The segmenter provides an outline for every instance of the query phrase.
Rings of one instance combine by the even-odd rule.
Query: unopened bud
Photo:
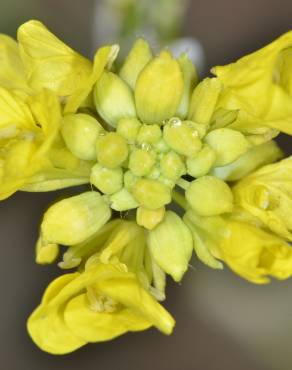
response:
[[[123,184],[123,172],[121,168],[109,168],[103,167],[98,163],[94,165],[91,171],[90,180],[91,184],[95,186],[102,192],[105,194],[112,194],[118,191],[122,188]]]
[[[94,99],[97,111],[104,120],[111,125],[115,127],[120,119],[123,118],[136,117],[135,105],[134,101],[133,94],[129,86],[120,78],[112,72],[104,72],[101,77],[98,81],[95,87],[94,92]]]
[[[126,140],[118,134],[114,132],[111,132],[106,135],[99,137],[96,144],[97,158],[98,162],[104,166],[109,168],[113,168],[118,167],[127,159],[128,153],[128,148]]]
[[[209,216],[218,215],[222,213],[231,212],[233,208],[233,196],[231,191],[228,185],[223,181],[215,177],[211,176],[205,176],[197,179],[193,181],[187,189],[185,194],[186,198],[192,209],[202,216]]]
[[[147,229],[151,230],[155,227],[163,220],[165,213],[165,207],[163,207],[153,210],[147,209],[143,207],[139,207],[137,210],[136,218],[137,224],[146,228]]]
[[[61,132],[66,145],[71,152],[77,157],[83,160],[94,160],[96,157],[96,148],[95,144],[99,134],[103,129],[96,119],[86,114],[71,114],[66,116],[62,119],[61,126]]]
[[[65,245],[73,245],[82,242],[93,234],[102,226],[107,222],[111,215],[110,208],[101,195],[97,192],[91,191],[59,201],[53,205],[45,212],[41,227],[41,235],[42,239],[45,244],[51,244],[53,243]]]

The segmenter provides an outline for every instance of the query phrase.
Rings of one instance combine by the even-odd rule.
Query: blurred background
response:
[[[166,306],[177,320],[175,333],[169,338],[153,330],[136,334],[128,334],[111,342],[95,345],[89,345],[68,356],[55,357],[41,352],[30,340],[25,329],[26,318],[38,303],[45,287],[58,273],[57,268],[37,266],[34,262],[34,248],[40,217],[49,203],[57,197],[57,193],[41,194],[18,193],[11,198],[0,203],[0,234],[2,239],[0,278],[2,297],[0,308],[0,368],[8,370],[28,369],[32,370],[63,369],[150,370],[290,370],[292,366],[292,281],[274,282],[267,286],[255,286],[230,273],[227,268],[222,272],[210,270],[194,261],[180,287],[169,282]],[[0,0],[0,32],[15,36],[17,27],[28,19],[38,19],[45,23],[53,32],[75,49],[87,56],[92,56],[96,48],[104,43],[119,41],[125,51],[135,37],[142,35],[150,40],[155,49],[166,45],[176,52],[187,49],[198,66],[201,76],[206,76],[211,66],[228,63],[264,45],[292,27],[292,0],[248,0],[242,1],[222,0],[218,1],[204,0],[74,0]],[[292,139],[283,136],[278,140],[286,152],[292,154]],[[68,195],[72,194],[73,190],[65,190]]]

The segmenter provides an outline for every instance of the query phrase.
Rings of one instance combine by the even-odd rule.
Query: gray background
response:
[[[50,202],[60,195],[59,193],[35,194],[18,193],[11,198],[0,203],[1,266],[0,271],[0,290],[2,294],[0,309],[0,368],[7,370],[90,369],[125,370],[140,369],[175,370],[179,369],[190,370],[290,370],[292,366],[292,356],[290,349],[292,334],[292,285],[290,281],[281,283],[275,282],[268,286],[254,286],[231,274],[226,268],[224,272],[211,271],[193,260],[194,269],[190,269],[180,287],[169,281],[167,307],[177,320],[175,332],[171,337],[166,337],[154,330],[135,334],[129,334],[111,342],[89,345],[70,355],[55,357],[42,352],[30,341],[25,328],[26,318],[38,303],[45,287],[58,272],[56,266],[42,267],[34,264],[34,245],[41,215]],[[256,0],[234,1],[229,0],[215,1],[192,1],[185,20],[184,34],[198,37],[206,51],[206,71],[213,65],[229,62],[269,42],[292,27],[292,2],[283,0],[273,1]],[[14,35],[18,25],[31,18],[40,19],[67,43],[86,55],[92,54],[93,37],[91,31],[93,0],[76,1],[68,0],[0,0],[0,32]],[[291,153],[291,139],[283,136],[280,140],[287,153]],[[66,194],[72,194],[72,190],[65,190]]]

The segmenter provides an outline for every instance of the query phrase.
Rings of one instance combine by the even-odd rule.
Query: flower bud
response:
[[[140,73],[145,66],[153,57],[151,49],[148,43],[144,39],[140,38],[134,43],[132,48],[126,58],[125,61],[120,70],[119,75],[133,90],[135,89],[136,81]]]
[[[184,163],[179,155],[173,151],[171,151],[163,155],[163,156],[160,162],[160,166],[162,175],[167,178],[175,181],[183,175],[184,175],[186,171]]]
[[[183,94],[178,108],[176,113],[180,118],[185,119],[187,115],[189,107],[190,100],[191,94],[195,86],[198,82],[198,77],[196,69],[192,62],[188,57],[187,53],[184,53],[179,57],[178,62],[182,71],[184,83]]]
[[[98,163],[94,165],[91,171],[90,179],[90,183],[92,184],[105,194],[112,194],[118,191],[122,188],[123,184],[123,172],[121,168],[109,168],[103,167]]]
[[[140,144],[146,143],[153,144],[157,142],[158,142],[162,135],[162,134],[161,130],[159,126],[155,124],[150,124],[152,125],[143,125],[140,129],[137,138],[137,142]]]
[[[194,129],[187,124],[183,122],[178,118],[173,117],[164,127],[163,133],[163,137],[166,143],[174,150],[179,154],[184,155],[188,157],[192,157],[197,154],[197,153],[201,148],[202,144],[198,134],[198,130]]]
[[[117,211],[128,211],[126,210],[137,208],[139,205],[136,201],[131,193],[125,188],[122,189],[116,193],[110,196],[111,208]]]
[[[155,58],[147,64],[138,77],[135,88],[135,99],[138,117],[145,123],[153,124],[151,123],[163,124],[163,121],[172,117],[176,112],[182,97],[183,89],[183,79],[180,67],[177,61],[166,51],[162,51],[159,56]]]
[[[191,232],[181,219],[181,218],[171,211],[167,211],[165,215],[164,220],[148,233],[148,245],[155,261],[164,271],[172,276],[175,281],[179,282],[186,271],[187,270],[189,261],[192,255],[193,243]]]
[[[139,120],[135,118],[123,118],[121,119],[120,119],[117,125],[117,133],[130,142],[135,142],[139,129],[141,126],[141,124]]]
[[[107,222],[111,215],[111,212],[108,205],[103,198],[98,192],[91,191],[59,201],[53,205],[45,212],[41,227],[41,236],[44,243],[49,244],[53,243],[67,245],[73,245],[82,242],[93,234],[102,226]]]
[[[194,90],[191,98],[188,115],[188,119],[198,123],[207,125],[209,123],[214,112],[217,101],[222,88],[221,82],[216,78],[205,78]]]
[[[165,213],[165,207],[163,207],[153,210],[147,209],[143,207],[139,207],[137,210],[136,217],[137,224],[146,228],[147,229],[151,230],[155,227],[163,220]]]
[[[96,146],[95,144],[99,134],[103,129],[96,119],[86,114],[71,114],[66,116],[62,119],[61,126],[61,132],[66,145],[71,152],[77,157],[84,160],[94,160],[96,157]]]
[[[231,191],[229,187],[226,183],[219,179],[215,177],[211,176],[204,176],[191,182],[190,186],[187,189],[185,194],[186,198],[192,209],[202,216],[207,216],[218,215],[227,212],[231,212],[233,208],[233,196]]]
[[[39,237],[39,238],[36,245],[36,263],[41,264],[48,264],[53,263],[56,259],[59,253],[59,245],[54,243],[44,244],[41,237]]]
[[[136,181],[137,181],[138,177],[134,175],[131,171],[126,171],[124,174],[124,185],[127,189],[127,190],[131,191],[132,188]]]
[[[192,158],[187,158],[186,162],[187,168],[187,173],[192,176],[196,178],[199,177],[206,175],[210,170],[214,163],[216,159],[216,155],[213,149],[208,146],[209,145],[204,145],[202,149]]]
[[[135,176],[144,176],[148,174],[153,166],[155,162],[155,153],[153,152],[141,149],[135,149],[131,154],[129,160],[129,168]]]
[[[111,132],[106,135],[98,138],[96,145],[97,157],[98,162],[104,166],[109,168],[113,168],[118,167],[127,159],[128,153],[128,148],[127,143],[123,137],[118,134],[114,132]]]
[[[149,179],[138,179],[132,189],[133,194],[138,203],[148,209],[155,209],[160,208],[167,204],[171,202],[171,192],[169,188],[165,185],[158,181]]]
[[[115,74],[111,72],[104,72],[101,77],[96,84],[94,91],[94,100],[96,108],[101,117],[108,123],[112,126],[115,127],[120,119],[123,118],[136,117],[135,105],[133,95],[131,90],[127,84]]]
[[[241,155],[247,151],[251,147],[248,141],[242,133],[228,128],[221,128],[210,132],[206,135],[205,140],[208,145],[215,151],[216,157],[215,166],[223,166],[234,161]]]

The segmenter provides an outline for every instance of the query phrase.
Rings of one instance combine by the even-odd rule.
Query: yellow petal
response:
[[[24,67],[19,55],[18,46],[15,40],[8,36],[0,33],[0,62],[1,66],[0,75],[0,85],[8,89],[19,89],[28,90],[24,68]]]
[[[120,309],[114,312],[95,312],[94,310],[90,309],[86,294],[82,294],[70,300],[64,311],[64,319],[69,329],[77,336],[82,338],[87,342],[99,342],[112,339],[129,331],[135,331],[144,330],[150,327],[151,323],[141,316],[133,312],[132,310],[125,308]]]
[[[65,96],[70,95],[76,91],[76,87],[86,86],[91,75],[92,69],[92,65],[89,60],[83,57],[66,45],[55,36],[40,22],[32,20],[25,23],[18,28],[18,37],[20,54],[24,64],[29,84],[35,89],[39,90],[43,88],[48,88],[54,91],[60,96]]]

